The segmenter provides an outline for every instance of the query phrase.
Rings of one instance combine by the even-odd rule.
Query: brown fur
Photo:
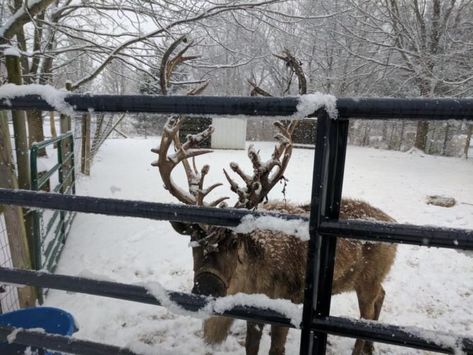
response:
[[[259,231],[238,239],[243,241],[238,248],[239,261],[228,285],[227,294],[244,293],[262,293],[272,298],[284,298],[296,303],[303,303],[304,285],[308,243],[289,235],[267,231]],[[382,282],[393,264],[396,252],[396,245],[391,244],[366,242],[344,239],[338,239],[332,293],[336,294],[356,290],[362,319],[378,320],[384,297]],[[345,199],[341,203],[340,219],[367,219],[394,223],[393,219],[380,210],[362,201]],[[213,317],[204,322],[204,338],[209,343],[219,343],[225,339],[233,321],[231,318]],[[246,353],[250,355],[258,352],[263,325],[248,322],[246,344]],[[272,326],[270,354],[283,354],[288,328]],[[265,204],[264,209],[299,215],[308,215],[309,206],[298,206],[276,202]],[[373,343],[357,340],[352,354],[367,354],[373,351]]]

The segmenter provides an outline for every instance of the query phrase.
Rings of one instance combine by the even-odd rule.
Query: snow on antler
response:
[[[246,186],[241,187],[236,183],[224,169],[224,173],[230,185],[232,191],[238,195],[238,201],[235,206],[238,208],[246,208],[250,209],[255,207],[266,198],[268,193],[275,185],[279,181],[285,177],[283,175],[292,154],[292,135],[297,123],[293,120],[286,126],[279,121],[274,123],[275,127],[280,131],[275,137],[278,142],[271,157],[268,161],[263,162],[257,149],[251,144],[248,149],[248,156],[253,166],[253,175],[248,175],[242,171],[238,164],[234,162],[230,163],[230,168],[242,179]]]
[[[208,149],[196,148],[201,143],[210,137],[214,130],[212,126],[203,131],[193,135],[188,135],[184,144],[181,144],[179,137],[179,132],[182,122],[182,118],[176,118],[170,117],[163,130],[160,146],[151,150],[158,155],[158,160],[151,164],[158,167],[165,187],[168,191],[180,201],[186,204],[202,206],[216,206],[229,197],[222,197],[208,204],[204,203],[204,199],[209,193],[222,184],[214,184],[207,188],[203,187],[205,177],[208,173],[210,168],[209,165],[204,165],[200,171],[197,168],[194,157],[213,152]],[[181,163],[184,167],[188,182],[188,193],[176,185],[171,177],[172,170]],[[172,143],[174,143],[174,153],[168,153]],[[193,163],[191,168],[187,158],[193,158]]]

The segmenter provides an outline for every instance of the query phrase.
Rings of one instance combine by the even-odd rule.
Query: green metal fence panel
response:
[[[31,189],[35,191],[45,190],[65,194],[75,194],[74,142],[72,133],[70,132],[48,140],[38,143],[34,143],[31,148],[30,160],[31,170]],[[33,257],[34,267],[38,270],[46,270],[50,272],[54,272],[62,250],[70,230],[75,213],[67,211],[51,211],[37,209],[33,211],[33,245],[34,243]],[[38,164],[38,153],[40,149],[46,148],[56,146],[56,161],[54,165],[45,171],[40,171]],[[49,153],[53,152],[49,149]]]

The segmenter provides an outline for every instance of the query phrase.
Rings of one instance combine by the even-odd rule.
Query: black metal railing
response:
[[[338,221],[343,179],[348,130],[348,118],[375,119],[403,119],[436,120],[459,119],[473,120],[473,99],[360,99],[342,98],[337,100],[338,119],[331,119],[323,109],[313,113],[318,121],[309,225],[310,238],[301,336],[300,354],[325,354],[327,333],[452,354],[459,349],[473,355],[473,339],[439,332],[429,332],[375,322],[334,317],[329,314],[336,242],[338,236],[360,239],[433,246],[456,249],[473,250],[473,230],[413,226],[357,221]],[[297,113],[298,98],[200,97],[160,97],[150,96],[70,95],[64,100],[78,111],[141,112],[211,115],[290,116]],[[64,195],[0,189],[0,203],[34,207],[113,215],[235,226],[239,224],[243,216],[250,214],[261,217],[261,213],[229,209],[210,209],[136,201],[130,201],[77,196],[73,199]],[[22,270],[0,268],[0,281],[97,295],[153,304],[160,303],[144,289],[137,286]],[[81,354],[132,354],[131,350],[83,341],[71,341],[74,347],[67,347],[67,337],[22,331],[15,341],[22,343]],[[248,319],[292,327],[290,320],[274,310],[238,306],[222,314],[237,318]],[[0,102],[0,109],[54,109],[38,96],[24,96]],[[187,310],[198,310],[209,302],[200,296],[171,292],[170,298]],[[11,329],[0,328],[0,339],[4,339]],[[293,220],[294,216],[278,214],[280,218]],[[100,346],[108,348],[100,352]],[[451,340],[440,342],[435,339]]]

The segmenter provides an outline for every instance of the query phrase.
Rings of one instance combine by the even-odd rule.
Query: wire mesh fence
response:
[[[0,205],[0,267],[13,267],[12,259],[10,249],[8,238],[7,229],[5,219]],[[6,285],[0,285],[0,309],[1,313],[3,313],[19,309],[19,303],[17,290],[16,286],[4,284]]]

